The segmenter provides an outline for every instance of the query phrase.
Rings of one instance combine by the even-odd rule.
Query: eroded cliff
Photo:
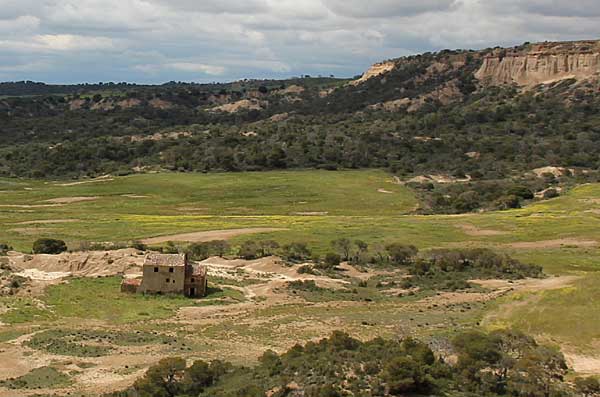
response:
[[[541,84],[547,84],[566,79],[575,79],[580,80],[600,78],[600,41],[581,41],[577,42],[545,43],[530,44],[512,49],[496,49],[491,53],[484,57],[481,68],[476,72],[475,77],[482,83],[488,85],[515,84],[524,87],[531,87]]]

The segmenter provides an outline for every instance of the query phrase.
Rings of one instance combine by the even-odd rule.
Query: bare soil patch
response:
[[[567,361],[569,365],[573,370],[579,374],[584,375],[600,375],[600,357],[596,356],[587,355],[583,355],[572,352],[567,349],[564,353]]]
[[[382,188],[378,189],[379,194],[380,193],[389,194],[393,194],[393,192],[386,190]]]
[[[561,276],[559,277],[550,277],[543,279],[528,279],[511,281],[505,280],[469,280],[472,282],[489,289],[504,289],[508,288],[517,291],[527,291],[536,292],[546,290],[560,289],[571,285],[581,277],[575,276]]]
[[[57,280],[71,276],[72,273],[68,272],[46,272],[36,269],[27,269],[21,272],[15,273],[15,275],[27,278],[38,281],[50,281]]]
[[[90,196],[86,197],[64,197],[45,200],[45,202],[47,202],[55,204],[68,204],[80,202],[93,201],[98,199],[100,197],[94,196]]]
[[[145,257],[141,252],[134,249],[122,249],[124,250],[106,251],[97,251],[64,253],[57,255],[28,255],[16,253],[10,253],[9,260],[10,265],[22,271],[29,271],[29,274],[33,276],[47,277],[48,274],[55,276],[61,273],[68,273],[75,276],[86,277],[105,276],[123,274],[139,273]],[[29,277],[35,280],[36,277]]]
[[[569,169],[561,167],[547,166],[543,167],[532,170],[532,171],[537,177],[541,177],[545,174],[551,174],[555,177],[560,177],[566,174],[569,174],[574,173],[574,169]]]
[[[507,234],[507,232],[489,229],[481,229],[471,224],[461,224],[456,226],[461,229],[464,233],[470,236],[494,236],[503,235]]]
[[[581,240],[574,238],[566,238],[562,239],[550,240],[527,242],[520,242],[508,244],[506,246],[511,248],[522,249],[540,249],[559,248],[564,246],[587,247],[595,247],[599,245],[599,242],[592,240]]]
[[[164,236],[143,239],[142,242],[146,244],[158,244],[170,241],[177,242],[202,242],[218,240],[227,240],[241,235],[263,233],[287,230],[283,228],[248,228],[244,229],[235,229],[223,230],[207,231]]]
[[[26,209],[31,208],[42,208],[55,207],[59,207],[63,205],[61,204],[40,204],[34,205],[36,204],[28,205],[7,204],[5,205],[0,205],[0,207],[5,208],[22,208]]]
[[[22,228],[18,228],[10,229],[11,232],[15,232],[22,235],[38,235],[38,234],[47,232],[50,229],[44,228],[24,227]]]
[[[56,186],[60,186],[64,187],[75,186],[84,184],[97,183],[113,181],[115,179],[108,175],[104,175],[106,176],[102,176],[95,179],[82,181],[66,183],[56,184]]]
[[[206,207],[180,207],[175,209],[177,210],[175,211],[182,212],[205,212],[210,210],[210,208]]]
[[[17,223],[15,224],[20,225],[26,225],[45,224],[54,224],[69,223],[73,223],[80,222],[80,220],[78,219],[53,219],[49,220],[38,220],[28,221]]]

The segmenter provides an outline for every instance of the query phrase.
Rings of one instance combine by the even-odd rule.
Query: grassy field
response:
[[[552,273],[600,270],[600,251],[594,245],[578,246],[579,241],[600,241],[600,230],[597,226],[600,215],[600,185],[588,185],[577,188],[565,196],[545,202],[539,202],[520,210],[458,216],[419,216],[407,215],[419,204],[410,190],[394,183],[391,176],[381,171],[295,171],[234,174],[169,174],[139,175],[74,184],[44,181],[0,180],[0,242],[6,242],[23,251],[29,251],[34,240],[42,236],[66,239],[71,248],[77,248],[82,241],[101,242],[124,242],[135,239],[199,231],[261,227],[283,228],[287,230],[235,238],[233,244],[249,239],[272,238],[282,243],[293,241],[306,241],[318,254],[330,250],[328,242],[338,237],[360,238],[372,244],[399,241],[425,248],[452,246],[489,246],[512,253],[522,259],[542,264]],[[513,248],[513,243],[564,239],[564,243],[543,244]],[[76,201],[81,197],[96,198],[90,201]],[[66,198],[75,198],[75,202],[65,203]]]
[[[236,353],[250,345],[286,349],[292,342],[314,338],[341,327],[355,335],[366,338],[407,333],[418,335],[472,326],[483,320],[487,327],[513,326],[579,349],[586,349],[600,338],[598,323],[598,287],[600,264],[600,185],[581,186],[556,199],[535,203],[518,210],[454,216],[417,216],[411,214],[418,204],[414,194],[383,171],[308,171],[225,174],[169,174],[139,175],[69,183],[48,181],[0,180],[0,242],[6,242],[23,251],[29,251],[34,240],[39,237],[64,238],[72,249],[82,242],[122,242],[143,238],[201,231],[263,227],[284,229],[276,232],[237,237],[230,242],[235,246],[248,239],[274,239],[280,242],[305,241],[317,254],[331,251],[330,241],[340,237],[365,240],[371,245],[400,242],[426,249],[437,247],[489,247],[527,262],[543,265],[547,274],[576,275],[581,278],[570,286],[550,291],[521,293],[488,305],[479,303],[454,310],[417,306],[408,298],[376,299],[368,288],[344,296],[327,291],[300,293],[310,304],[295,303],[259,309],[211,321],[193,321],[187,326],[169,323],[177,309],[191,305],[187,300],[165,297],[150,298],[120,294],[117,278],[73,279],[68,283],[50,287],[40,299],[9,297],[0,299],[0,314],[3,306],[12,308],[0,316],[0,320],[14,328],[0,334],[0,343],[17,337],[34,327],[51,330],[69,330],[73,324],[116,327],[122,332],[167,330],[185,339],[196,354],[212,357],[223,351],[229,360],[245,360]],[[216,306],[242,302],[245,298],[239,290],[223,288],[208,299],[193,305]],[[248,355],[259,355],[261,351],[248,350]]]
[[[72,279],[67,283],[50,286],[42,298],[41,304],[29,298],[16,297],[6,298],[1,301],[14,309],[0,315],[0,320],[5,323],[10,324],[53,323],[62,319],[76,318],[101,321],[113,324],[121,324],[160,319],[170,318],[178,308],[190,305],[190,300],[181,296],[157,296],[153,297],[133,294],[124,294],[120,292],[121,277],[108,277],[106,278],[86,278]],[[201,305],[208,305],[214,302],[221,302],[225,298],[238,302],[243,301],[243,295],[238,291],[227,288],[210,288],[208,296],[196,304]]]
[[[380,171],[353,171],[347,172],[301,171],[286,172],[230,174],[173,174],[139,175],[73,185],[55,182],[0,180],[0,241],[8,241],[18,249],[27,250],[37,236],[46,235],[64,238],[72,245],[82,240],[93,241],[122,241],[189,231],[225,229],[244,227],[286,227],[300,233],[309,233],[332,224],[329,217],[340,217],[340,221],[351,228],[355,218],[395,216],[408,213],[418,204],[411,191],[394,183],[392,177]],[[63,198],[86,197],[94,200],[64,203]]]

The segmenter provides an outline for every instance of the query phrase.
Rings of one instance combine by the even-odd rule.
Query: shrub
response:
[[[137,249],[137,250],[141,251],[145,251],[148,249],[147,245],[139,241],[133,241],[131,244],[131,248]]]
[[[555,189],[548,189],[544,192],[543,197],[545,199],[550,199],[555,198],[559,196],[559,192]]]
[[[579,377],[574,380],[576,390],[584,396],[595,396],[600,395],[600,380],[590,377],[584,378]]]
[[[209,248],[206,243],[195,243],[188,246],[186,251],[191,260],[202,260],[207,259],[210,255]]]
[[[514,195],[522,199],[526,200],[530,200],[534,198],[534,194],[533,193],[528,187],[519,185],[516,185],[507,190],[507,194],[510,195]]]
[[[297,271],[298,274],[315,274],[315,271],[314,271],[312,266],[310,265],[303,265],[299,267]]]
[[[68,250],[65,242],[61,240],[52,239],[46,238],[42,238],[44,239],[39,239],[34,242],[33,247],[33,252],[36,254],[59,254]]]
[[[324,269],[333,269],[341,264],[341,256],[337,254],[333,253],[327,253],[325,257],[323,264]]]
[[[243,242],[238,252],[238,256],[242,258],[247,260],[256,259],[260,256],[261,248],[257,242],[250,240]]]
[[[410,246],[397,243],[386,246],[386,251],[388,252],[390,259],[394,264],[401,265],[406,265],[410,263],[413,257],[417,255],[418,249],[410,244]]]
[[[514,195],[507,195],[501,197],[494,202],[494,208],[499,210],[503,210],[519,208],[521,207],[520,200],[518,196]]]
[[[12,247],[6,244],[0,244],[0,254],[1,256],[5,256],[7,253],[13,249]]]
[[[350,252],[352,248],[352,243],[349,239],[345,238],[341,238],[331,242],[331,246],[336,250],[338,251],[345,261],[349,260],[350,254]]]
[[[221,240],[217,240],[213,241],[198,243],[193,243],[187,247],[186,252],[192,260],[204,260],[213,255],[219,256],[223,256],[228,252],[230,248],[229,244],[225,241]]]
[[[284,259],[292,262],[296,262],[308,260],[311,256],[311,252],[306,243],[295,242],[284,246],[282,255]]]

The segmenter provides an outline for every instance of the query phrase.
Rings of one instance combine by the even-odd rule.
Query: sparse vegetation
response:
[[[255,368],[239,367],[219,361],[208,363],[198,360],[189,368],[184,360],[177,358],[164,359],[134,384],[130,392],[115,393],[113,397],[126,397],[131,392],[142,397],[151,397],[166,394],[173,396],[198,395],[236,396],[263,396],[269,389],[281,393],[299,392],[309,396],[341,396],[346,394],[379,396],[424,395],[440,395],[453,394],[460,390],[486,396],[545,397],[549,395],[570,396],[574,391],[563,381],[567,369],[564,357],[550,347],[539,345],[529,337],[514,331],[498,331],[493,333],[469,332],[459,334],[452,343],[459,356],[455,367],[438,358],[426,344],[411,338],[395,341],[378,338],[368,342],[361,342],[342,332],[334,332],[329,338],[294,346],[281,356],[272,351],[265,351]]]
[[[14,379],[4,380],[0,380],[0,387],[5,387],[9,389],[25,389],[30,390],[46,388],[50,389],[64,387],[71,385],[72,381],[69,376],[53,367],[46,366],[34,369],[27,374]]]

